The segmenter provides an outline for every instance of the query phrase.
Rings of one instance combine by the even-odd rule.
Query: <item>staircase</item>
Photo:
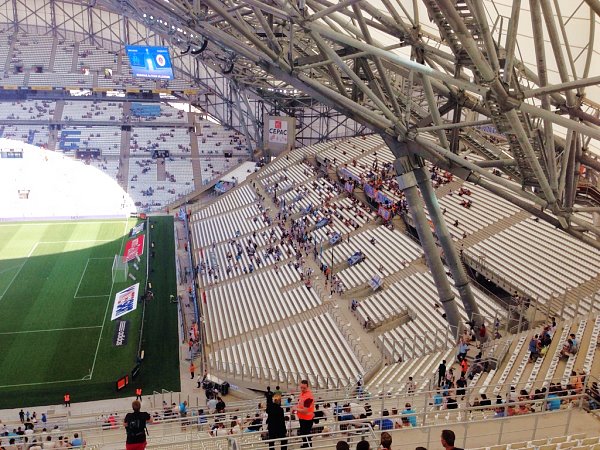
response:
[[[522,148],[507,119],[499,104],[492,98],[488,98],[484,101],[491,113],[491,117],[497,130],[507,137],[511,152],[519,168],[519,177],[522,181],[523,186],[528,186],[539,187],[539,183],[524,151]],[[528,140],[532,147],[536,158],[544,168],[545,167],[542,142],[539,136],[532,131],[526,118],[520,111],[516,111],[518,118],[528,137]]]
[[[194,187],[196,191],[202,187],[202,170],[200,160],[199,148],[197,136],[193,131],[189,133],[190,140],[191,156],[193,175]]]
[[[74,45],[73,51],[73,55],[70,72],[73,73],[77,73],[78,69],[79,48],[79,42],[75,42]]]
[[[456,245],[462,248],[468,248],[507,229],[508,228],[532,216],[528,211],[519,211],[517,213],[493,223],[469,235],[465,238],[457,241]]]
[[[130,150],[130,136],[131,132],[123,130],[121,133],[121,151],[119,161],[119,166],[117,178],[122,188],[127,192],[129,183],[129,172]]]
[[[429,14],[430,19],[433,20],[438,27],[441,36],[446,42],[456,57],[456,64],[462,66],[472,66],[472,62],[466,51],[463,47],[457,35],[446,19],[444,15],[439,8],[435,0],[425,0],[424,2]],[[454,7],[459,14],[462,20],[477,43],[480,48],[483,48],[483,43],[481,37],[481,31],[476,21],[467,4],[466,0],[457,0]]]
[[[499,103],[492,96],[486,96],[483,101],[491,113],[491,117],[497,130],[507,137],[511,152],[517,163],[519,170],[518,174],[513,168],[506,168],[505,172],[515,179],[521,180],[523,186],[540,187],[529,161],[510,125]],[[446,19],[443,12],[439,8],[435,0],[424,0],[431,19],[435,22],[439,29],[441,37],[446,41],[456,58],[456,65],[467,67],[473,72],[475,79],[481,83],[485,83],[479,71],[468,55],[455,32]],[[485,56],[487,52],[479,24],[470,10],[467,0],[457,0],[455,6],[457,12],[481,51]],[[526,133],[529,141],[534,150],[535,156],[542,166],[545,168],[542,142],[539,136],[532,131],[530,125],[524,115],[517,110],[518,118]],[[499,155],[494,155],[490,148],[485,146],[474,137],[472,131],[470,136],[466,136],[467,143],[489,159],[498,159]]]
[[[500,149],[493,145],[486,139],[474,130],[469,128],[460,133],[464,143],[478,154],[489,160],[497,160],[510,155],[504,155],[502,151],[497,151]],[[515,181],[521,178],[520,174],[514,167],[504,167],[500,169]]]

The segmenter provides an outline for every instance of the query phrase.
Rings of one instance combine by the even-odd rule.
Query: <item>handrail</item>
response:
[[[369,419],[380,418],[382,410],[394,408],[402,409],[405,402],[412,402],[419,423],[426,426],[432,415],[440,412],[438,406],[433,404],[432,398],[436,391],[416,392],[412,394],[404,393],[391,396],[385,392],[377,396],[371,396],[366,392],[359,396],[337,395],[345,391],[334,391],[332,398],[326,398],[327,391],[323,391],[323,398],[318,398],[317,403],[322,404],[328,403],[341,405],[349,403],[357,403],[361,405],[372,405],[373,416]],[[122,428],[122,422],[117,418],[114,428],[96,417],[91,421],[76,423],[69,422],[72,418],[65,418],[65,422],[58,422],[49,417],[49,426],[56,424],[60,425],[62,433],[80,432],[90,443],[95,436],[105,442],[107,430],[118,430]],[[178,428],[177,433],[180,434],[179,428],[183,429],[191,423],[198,423],[200,417],[198,414],[200,407],[189,408],[188,417],[163,417],[164,410],[160,408],[147,411],[160,419],[157,424],[150,426],[151,436],[157,437],[158,430],[162,430],[163,434],[169,432],[169,428],[160,428],[158,424],[171,425]],[[205,423],[233,420],[233,415],[239,418],[252,417],[259,411],[255,407],[246,409],[232,410],[223,414],[204,415]],[[572,400],[574,408],[581,408],[589,397],[585,392],[588,385],[597,380],[594,376],[587,376],[584,381],[584,387],[581,394],[559,396],[563,400]],[[479,407],[467,405],[456,410],[457,413],[461,413],[463,418],[478,412],[488,410],[497,406],[485,407]],[[541,411],[545,410],[544,406],[548,400],[548,391],[543,397],[536,400],[529,399],[514,403],[502,404],[503,408],[514,406],[524,403],[541,403]],[[509,383],[503,384],[500,392],[509,393],[511,385],[515,387],[515,392],[519,393],[520,389],[525,388],[527,381],[513,385]],[[466,399],[480,390],[476,388],[466,388]],[[561,383],[560,378],[551,381]],[[489,385],[488,390],[493,389],[494,385]]]
[[[423,408],[416,408],[410,413],[385,416],[392,422],[400,421],[402,417],[415,417],[417,426],[412,428],[429,435],[433,432],[439,433],[438,415],[446,413],[446,422],[450,421],[456,427],[482,423],[493,417],[495,423],[499,423],[500,431],[504,428],[503,422],[514,415],[519,415],[533,407],[536,411],[525,413],[528,417],[535,417],[534,431],[551,414],[571,414],[578,409],[587,398],[587,394],[579,394],[558,397],[573,406],[567,409],[548,410],[548,396],[534,400],[530,399],[488,406],[471,406],[455,409],[441,409],[433,405],[427,405]],[[250,448],[258,450],[266,450],[270,443],[278,441],[281,439],[262,439],[263,435],[259,432],[251,433],[231,434],[215,437],[199,437],[192,417],[187,419],[187,423],[182,425],[182,432],[161,436],[156,440],[166,440],[172,448],[178,436],[182,444],[196,443],[195,448],[206,448],[219,447],[218,441],[226,443],[233,449],[241,449]],[[314,433],[310,435],[313,441],[313,448],[331,448],[342,435],[345,439],[370,440],[376,447],[378,434],[373,427],[373,420],[383,419],[382,415],[374,415],[366,419],[358,419],[346,421],[338,421],[335,416],[322,419],[317,426],[327,428],[325,433]],[[298,429],[296,425],[287,432],[291,435],[286,437],[289,446],[302,442],[302,436],[295,436],[291,433]],[[155,444],[151,441],[148,448],[167,448],[162,444]],[[198,430],[201,426],[206,431],[209,426],[207,422],[197,423]],[[571,423],[569,418],[565,423]]]

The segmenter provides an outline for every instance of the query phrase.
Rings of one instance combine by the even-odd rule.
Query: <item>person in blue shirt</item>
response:
[[[393,421],[387,417],[389,416],[389,410],[383,410],[382,413],[382,418],[378,419],[376,419],[373,423],[373,427],[377,426],[380,430],[392,430],[394,427]]]
[[[548,401],[547,406],[548,404],[548,410],[552,411],[555,410],[559,410],[560,408],[561,401],[557,394],[553,393],[552,393],[548,395]]]
[[[402,415],[406,415],[409,423],[411,427],[415,427],[417,426],[417,422],[416,413],[412,410],[410,402],[405,404],[405,408],[401,413]]]
[[[435,408],[436,409],[441,409],[441,407],[443,403],[443,397],[438,389],[435,394],[433,396],[433,405]]]

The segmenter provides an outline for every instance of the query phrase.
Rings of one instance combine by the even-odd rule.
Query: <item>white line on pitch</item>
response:
[[[102,329],[99,336],[93,362],[92,367],[89,374],[90,381],[92,378],[99,349],[102,336],[103,330],[106,320],[107,313],[110,306],[110,300],[112,296],[115,285],[113,281],[109,295],[109,298],[106,306],[102,325]],[[123,252],[123,248],[125,240],[127,236],[126,233],[129,221],[127,220],[124,225],[123,236],[121,240],[120,250],[118,251],[120,256]]]
[[[31,257],[31,256],[37,247],[39,243],[40,242],[36,242],[32,249],[30,251],[27,256],[27,258]]]
[[[0,332],[0,336],[1,335],[23,334],[49,332],[62,331],[80,330],[87,329],[102,328],[99,324],[98,326],[86,326],[82,327],[62,328],[49,329],[33,330],[15,331],[11,332]]]
[[[14,266],[1,270],[0,269],[0,274],[14,269],[18,267],[21,267],[17,265],[15,266]],[[22,267],[22,264],[21,265]]]
[[[26,259],[19,268],[5,289],[0,296],[0,300],[1,300],[9,289],[16,278],[19,274],[22,269],[22,267],[26,264],[27,260],[32,254],[37,247],[38,243],[36,242],[28,254]]]
[[[124,220],[126,223],[129,219],[117,219],[113,221],[82,221],[60,222],[56,221],[40,222],[4,222],[0,223],[0,227],[11,226],[37,226],[60,225],[76,225],[99,224],[113,224],[120,223]]]
[[[97,295],[81,296],[75,296],[74,299],[92,298],[95,298],[109,296],[109,294],[101,294]]]
[[[29,383],[18,384],[8,385],[4,385],[0,386],[0,388],[11,388],[15,387],[34,386],[44,385],[49,384],[72,383],[74,382],[85,381],[89,380],[88,375],[85,375],[85,376],[79,379],[66,380],[52,381],[43,382]]]
[[[77,240],[57,241],[41,241],[38,243],[43,244],[55,244],[74,243],[83,243],[104,242],[111,242],[115,240],[113,239],[111,240]]]
[[[87,267],[89,263],[89,257],[87,261],[86,262],[86,266],[85,264],[84,270],[81,275],[76,291],[75,296],[76,297],[80,286],[87,268]]]

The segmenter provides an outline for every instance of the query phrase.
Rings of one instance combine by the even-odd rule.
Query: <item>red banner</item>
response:
[[[128,262],[143,254],[144,248],[144,234],[135,237],[127,242],[124,252],[123,257],[123,262]]]

